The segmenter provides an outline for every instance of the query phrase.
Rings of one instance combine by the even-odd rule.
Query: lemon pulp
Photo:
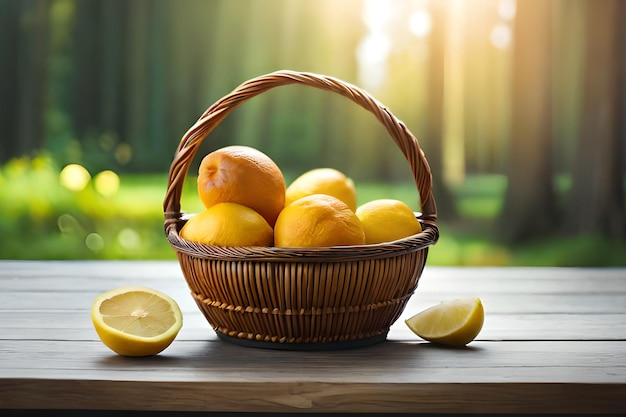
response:
[[[92,322],[99,337],[104,344],[116,353],[126,356],[151,356],[159,353],[172,343],[182,326],[182,314],[175,300],[163,293],[150,288],[138,286],[126,286],[104,292],[93,301],[91,312]]]
[[[484,310],[482,302],[479,297],[470,297],[444,301],[425,310],[405,320],[406,325],[418,336],[430,342],[444,344],[460,346],[466,345],[476,338],[482,328],[484,321]]]

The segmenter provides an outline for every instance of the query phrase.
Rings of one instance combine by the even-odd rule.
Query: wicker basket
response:
[[[242,345],[269,348],[300,350],[332,350],[370,345],[385,340],[391,325],[398,319],[417,286],[427,258],[428,246],[436,242],[439,235],[436,219],[436,205],[432,194],[430,169],[415,137],[390,111],[363,90],[334,78],[316,74],[282,70],[248,80],[208,108],[182,138],[170,168],[167,191],[164,201],[165,233],[178,258],[180,266],[194,300],[220,339]],[[422,213],[416,213],[423,230],[420,234],[388,243],[324,248],[222,247],[196,243],[180,238],[179,233],[188,216],[180,210],[181,193],[188,169],[201,142],[232,110],[247,100],[270,89],[289,84],[302,84],[343,95],[372,113],[385,127],[408,161],[419,193]]]

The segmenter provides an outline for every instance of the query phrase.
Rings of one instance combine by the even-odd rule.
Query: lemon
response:
[[[330,195],[344,202],[352,211],[356,210],[357,205],[356,190],[354,181],[342,172],[336,169],[327,167],[313,169],[304,173],[291,182],[291,184],[286,188],[285,205],[288,205],[297,200],[303,197],[314,194],[323,194]]]
[[[342,201],[332,196],[323,194],[313,194],[299,199],[284,208],[279,215],[274,230],[274,244],[278,247],[299,247],[297,248],[361,245],[365,244],[365,235],[359,219],[353,211]]]
[[[182,313],[175,300],[165,294],[153,289],[140,286],[125,286],[107,291],[97,296],[92,305],[91,314],[92,322],[99,337],[104,344],[113,351],[123,356],[149,356],[158,354],[170,345],[176,337],[182,326]]]
[[[418,336],[430,342],[458,346],[466,345],[476,338],[482,328],[484,321],[484,309],[480,298],[473,297],[444,301],[425,310],[405,320],[408,327]]]
[[[249,146],[232,145],[215,150],[204,157],[201,162],[198,173],[197,184],[198,195],[207,209],[215,204],[227,202],[240,204],[251,208],[263,216],[272,227],[280,211],[284,207],[286,185],[282,172],[278,166],[269,156],[257,149]]]
[[[190,241],[219,246],[271,246],[273,242],[273,229],[259,213],[248,207],[234,203],[218,203],[191,217],[181,229],[180,236]]]
[[[394,199],[380,199],[367,202],[357,208],[356,214],[361,221],[365,234],[367,244],[371,244],[387,242],[407,237],[422,231],[421,225],[410,207],[402,201]]]

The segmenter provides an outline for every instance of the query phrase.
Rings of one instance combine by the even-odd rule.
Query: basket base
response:
[[[283,350],[302,351],[329,351],[350,349],[364,347],[379,343],[385,341],[387,337],[386,333],[366,338],[346,341],[319,343],[289,343],[271,342],[251,340],[230,336],[216,330],[215,331],[219,339],[240,346],[267,349]]]

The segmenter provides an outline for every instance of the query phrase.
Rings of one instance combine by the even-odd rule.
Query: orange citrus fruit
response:
[[[197,182],[198,193],[205,207],[209,208],[215,204],[228,202],[240,204],[251,208],[263,216],[270,226],[273,226],[278,215],[285,203],[286,184],[281,170],[271,158],[259,150],[247,146],[233,145],[218,149],[208,154],[203,158],[199,167]]]
[[[261,215],[249,207],[234,203],[218,203],[189,218],[180,231],[180,236],[188,240],[211,245],[222,246],[271,246],[273,242],[273,229]]]
[[[110,290],[98,295],[92,304],[91,312],[92,322],[99,337],[104,344],[113,351],[123,356],[149,356],[158,354],[170,345],[176,337],[182,326],[182,312],[174,299],[163,293],[150,288],[139,286],[126,286]]]
[[[365,203],[357,208],[356,214],[361,221],[365,234],[367,244],[371,244],[387,242],[403,238],[421,232],[422,228],[415,214],[407,204],[402,201],[394,199],[377,199]]]
[[[357,202],[355,185],[353,180],[337,169],[331,168],[317,168],[306,172],[295,179],[286,189],[286,199],[285,204],[288,205],[301,198],[313,194],[325,194],[333,196],[344,202],[352,211],[356,211]]]
[[[291,203],[281,211],[274,228],[274,244],[278,247],[321,247],[363,245],[365,241],[365,236],[360,221],[354,212],[342,201],[332,196],[324,194],[313,194],[301,198]]]
[[[484,321],[484,307],[479,297],[466,297],[442,302],[418,313],[404,321],[408,327],[418,336],[428,341],[435,343],[459,346],[464,346],[474,340],[482,328]]]

